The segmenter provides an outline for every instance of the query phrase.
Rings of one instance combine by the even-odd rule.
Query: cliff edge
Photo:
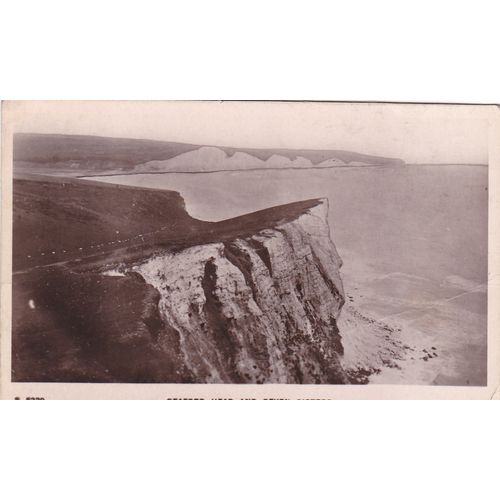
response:
[[[341,260],[329,235],[327,200],[319,200],[316,206],[307,210],[295,220],[264,229],[251,236],[187,248],[175,253],[167,252],[129,269],[138,273],[159,292],[159,312],[165,327],[157,340],[169,349],[173,342],[178,343],[181,364],[196,382],[341,384],[347,381],[340,364],[343,349],[336,322],[345,299],[339,272]]]
[[[135,188],[72,179],[40,178],[14,180],[14,268],[13,281],[12,380],[19,382],[276,383],[348,383],[341,361],[343,348],[337,323],[345,297],[339,272],[342,262],[330,238],[327,199],[304,200],[213,223],[193,219],[186,213],[182,197],[176,192]]]

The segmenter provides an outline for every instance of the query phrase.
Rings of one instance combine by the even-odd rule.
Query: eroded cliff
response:
[[[347,379],[340,362],[343,349],[336,322],[345,299],[339,272],[341,260],[330,237],[327,218],[328,202],[323,199],[293,220],[259,231],[253,235],[214,243],[194,246],[175,252],[165,252],[128,269],[139,274],[160,293],[159,310],[164,325],[157,342],[170,350],[174,339],[179,346],[179,369],[195,382],[272,383],[346,383]]]
[[[339,272],[341,262],[329,234],[327,199],[310,199],[269,208],[216,223],[190,218],[180,193],[68,179],[42,177],[14,181],[14,239],[12,379],[19,382],[67,382],[228,383],[347,383],[346,371],[341,364],[343,348],[336,322],[345,299]]]

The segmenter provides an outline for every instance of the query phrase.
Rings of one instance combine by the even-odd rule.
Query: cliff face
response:
[[[310,199],[278,206],[213,223],[190,218],[179,193],[60,178],[15,179],[14,190],[13,358],[12,379],[19,382],[91,382],[164,383],[223,382],[246,383],[340,383],[348,381],[340,362],[343,349],[336,322],[344,300],[339,271],[341,261],[329,236],[327,200]]]
[[[128,269],[140,275],[159,292],[158,306],[163,325],[159,332],[157,342],[167,350],[174,344],[178,346],[178,372],[192,382],[273,383],[346,383],[347,379],[340,362],[343,349],[336,322],[345,299],[339,272],[341,260],[329,235],[327,200],[321,200],[317,205],[307,210],[295,219],[252,234],[215,243],[193,246],[177,252],[166,252]]]

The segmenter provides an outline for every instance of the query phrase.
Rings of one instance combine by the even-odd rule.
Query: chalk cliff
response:
[[[343,349],[336,322],[345,299],[339,272],[341,260],[330,237],[327,218],[328,200],[320,200],[317,205],[305,211],[294,220],[263,229],[251,235],[224,241],[194,246],[175,252],[170,251],[157,255],[142,263],[133,265],[126,271],[139,274],[160,293],[158,306],[163,325],[158,335],[158,343],[170,351],[173,345],[179,346],[178,371],[187,381],[221,383],[346,383],[347,379],[340,361]]]
[[[190,218],[180,193],[61,178],[44,178],[14,180],[13,361],[11,378],[16,381],[56,382],[199,383],[344,383],[352,379],[352,363],[345,365],[338,320],[345,296],[339,272],[341,262],[329,234],[327,199],[310,199],[269,208],[222,221],[208,222]]]

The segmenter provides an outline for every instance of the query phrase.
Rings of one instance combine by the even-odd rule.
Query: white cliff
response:
[[[292,158],[278,154],[273,154],[265,161],[253,155],[239,151],[231,155],[219,148],[210,146],[204,146],[197,149],[180,154],[167,160],[153,160],[134,167],[134,173],[147,172],[207,172],[223,170],[238,170],[253,169],[310,168],[315,165],[310,160],[300,155]],[[344,162],[335,158],[331,158],[319,163],[319,167],[345,166]]]
[[[344,297],[339,271],[341,260],[330,237],[327,216],[327,200],[323,200],[295,219],[241,238],[190,247],[177,252],[165,252],[131,268],[159,292],[159,312],[166,327],[159,337],[159,342],[171,346],[173,334],[179,345],[183,368],[190,374],[193,381],[206,382],[265,383],[345,383],[347,379],[340,362],[343,350],[337,324]]]

